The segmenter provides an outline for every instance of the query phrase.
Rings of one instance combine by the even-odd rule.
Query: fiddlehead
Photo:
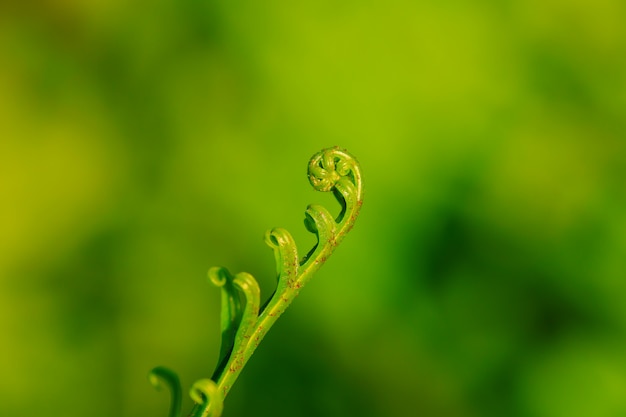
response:
[[[168,386],[171,392],[172,399],[169,412],[168,417],[180,417],[181,412],[182,400],[181,385],[178,376],[170,370],[164,367],[156,367],[151,370],[148,376],[151,384],[157,389],[161,389],[163,383]]]
[[[216,383],[210,379],[201,379],[193,384],[190,393],[191,398],[198,404],[194,409],[190,415],[190,417],[218,417],[221,415],[223,408],[223,399],[218,390]]]
[[[219,362],[211,379],[203,379],[193,385],[191,396],[196,404],[191,417],[219,417],[222,411],[224,399],[243,368],[269,329],[290,304],[301,289],[328,258],[353,225],[359,213],[362,202],[361,172],[358,162],[346,151],[336,147],[320,151],[311,158],[308,168],[308,179],[316,191],[332,192],[342,209],[335,219],[327,209],[319,205],[309,205],[305,212],[305,228],[317,236],[317,244],[299,260],[296,244],[289,232],[279,227],[266,232],[265,241],[274,251],[277,273],[277,288],[266,304],[260,309],[260,291],[256,280],[249,273],[239,273],[233,276],[227,269],[219,267],[210,268],[208,276],[211,282],[222,289],[221,327],[222,337]],[[172,379],[170,370],[164,373],[163,368],[155,368],[151,374],[164,375],[173,393],[180,393],[178,378]],[[175,404],[180,410],[180,394],[174,394],[170,416],[176,417]]]

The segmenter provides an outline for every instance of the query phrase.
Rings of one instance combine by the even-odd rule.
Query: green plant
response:
[[[223,401],[249,359],[267,332],[315,273],[325,262],[353,225],[359,213],[362,202],[362,189],[360,168],[357,161],[346,151],[335,147],[322,150],[314,155],[309,162],[308,175],[311,184],[317,191],[332,192],[341,206],[340,214],[334,219],[327,209],[319,205],[309,205],[305,212],[305,227],[317,236],[317,243],[305,256],[299,259],[295,241],[287,230],[278,227],[266,233],[265,242],[273,249],[276,261],[278,283],[275,291],[262,308],[260,304],[260,289],[253,276],[244,272],[233,275],[225,268],[217,267],[211,268],[208,274],[212,283],[221,288],[221,323],[222,337],[219,362],[211,379],[202,379],[193,384],[190,394],[196,404],[190,415],[194,417],[220,417],[223,407]],[[179,379],[175,373],[163,367],[156,367],[149,374],[151,383],[158,388],[162,381],[170,388],[172,395],[169,417],[180,417],[182,397]]]

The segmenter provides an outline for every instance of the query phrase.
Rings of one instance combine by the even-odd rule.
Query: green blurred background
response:
[[[318,150],[335,144],[346,148],[361,160],[366,200],[356,228],[264,340],[227,399],[224,416],[624,417],[626,411],[626,4],[622,0],[438,1],[261,2],[208,0],[152,1],[4,0],[0,12],[0,416],[97,417],[166,416],[170,396],[149,386],[146,373],[157,364],[179,370],[184,387],[211,374],[219,352],[219,291],[207,283],[206,272],[213,264],[255,274],[266,297],[274,286],[273,255],[261,240],[266,229],[280,225],[290,230],[304,253],[315,241],[302,225],[304,207],[313,201],[339,210],[332,198],[313,191],[306,178],[307,159]]]

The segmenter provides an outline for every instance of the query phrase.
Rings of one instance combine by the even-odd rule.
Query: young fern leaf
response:
[[[311,158],[308,168],[309,181],[315,190],[332,193],[342,207],[339,214],[335,219],[327,209],[319,205],[309,205],[305,212],[305,228],[317,236],[317,243],[305,256],[299,259],[296,244],[289,232],[281,228],[274,228],[266,233],[265,242],[273,249],[277,268],[277,288],[264,306],[260,309],[260,292],[258,284],[252,275],[242,272],[233,276],[226,268],[212,267],[208,273],[210,281],[221,289],[221,330],[222,336],[219,362],[212,378],[199,380],[193,385],[190,394],[196,404],[190,416],[195,417],[219,417],[223,409],[223,402],[233,384],[267,332],[317,270],[321,267],[354,224],[362,204],[361,172],[357,160],[346,151],[336,147],[322,150]],[[172,401],[169,417],[178,417],[180,413],[180,384],[176,375],[165,368],[157,367],[150,374],[151,381],[156,385],[157,377],[168,384],[172,392]]]
[[[197,403],[189,417],[218,417],[221,415],[223,408],[223,399],[219,392],[217,385],[212,379],[201,379],[193,384],[190,392],[190,396]]]
[[[172,398],[168,417],[180,417],[182,401],[182,393],[180,382],[178,376],[170,370],[164,367],[156,367],[149,372],[149,382],[157,389],[161,389],[163,381],[167,385],[171,392]]]

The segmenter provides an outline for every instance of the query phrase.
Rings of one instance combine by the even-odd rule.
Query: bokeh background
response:
[[[264,340],[227,399],[224,416],[624,417],[626,410],[626,4],[621,0],[403,1],[288,1],[156,0],[150,1],[4,0],[0,12],[0,416],[97,417],[166,416],[170,396],[149,386],[146,372],[159,364],[179,371],[184,387],[211,374],[219,352],[219,291],[207,282],[206,271],[215,264],[254,274],[267,297],[274,286],[273,256],[262,240],[265,230],[278,225],[290,229],[303,253],[315,242],[302,223],[305,205],[314,201],[339,211],[331,197],[312,191],[305,174],[309,156],[333,144],[346,148],[361,160],[366,199],[355,229]]]

